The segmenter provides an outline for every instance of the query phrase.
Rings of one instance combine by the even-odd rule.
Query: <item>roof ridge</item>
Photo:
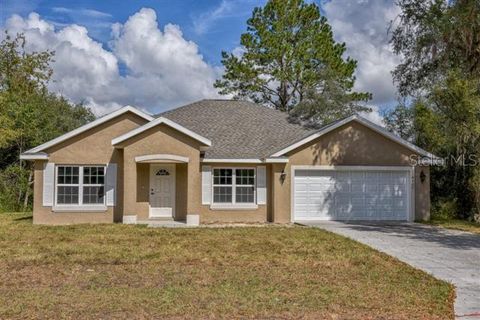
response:
[[[165,111],[157,114],[154,116],[157,117],[163,114],[173,111],[199,103],[203,101],[216,101],[237,102],[244,103],[257,107],[262,107],[268,110],[270,110],[276,112],[280,114],[284,114],[288,118],[289,114],[283,111],[258,103],[244,99],[232,99],[212,98],[206,98],[199,100],[174,108]],[[292,123],[297,125],[299,125],[296,123]]]

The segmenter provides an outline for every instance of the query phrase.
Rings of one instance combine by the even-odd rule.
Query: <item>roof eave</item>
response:
[[[112,139],[111,144],[115,146],[141,133],[158,125],[163,124],[173,128],[178,131],[183,133],[188,136],[202,143],[206,146],[212,146],[212,141],[194,132],[189,129],[184,127],[173,121],[163,117],[159,117],[142,126],[128,132],[116,138]]]
[[[397,136],[383,128],[364,118],[360,116],[356,115],[351,116],[346,118],[324,128],[310,135],[305,138],[290,145],[274,153],[269,157],[280,157],[291,151],[332,131],[352,121],[356,121],[364,125],[380,134],[401,145],[421,155],[435,160],[439,158],[432,154],[418,147],[402,138]]]
[[[35,153],[31,153],[25,152],[20,155],[20,160],[47,160],[49,159],[49,155],[45,153],[41,152]]]
[[[29,150],[24,153],[27,154],[34,154],[45,150],[60,143],[78,135],[88,130],[96,127],[123,114],[127,112],[131,112],[143,118],[148,121],[152,121],[154,118],[150,115],[134,107],[130,106],[126,106],[106,115],[95,120],[76,129],[75,129],[47,142]]]

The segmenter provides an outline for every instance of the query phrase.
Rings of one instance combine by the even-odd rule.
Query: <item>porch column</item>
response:
[[[124,187],[124,216],[137,215],[136,208],[137,182],[137,171],[135,159],[130,155],[129,155],[127,151],[124,155],[124,177],[123,181]]]
[[[187,173],[188,171],[187,188],[187,215],[195,215],[200,215],[201,197],[201,179],[200,162],[193,160],[188,163],[188,168]],[[187,217],[188,222],[188,216]],[[201,222],[201,216],[200,219]]]

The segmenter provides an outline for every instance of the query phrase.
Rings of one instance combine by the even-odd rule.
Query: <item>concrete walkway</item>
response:
[[[444,229],[415,223],[393,224],[325,222],[317,223],[306,222],[302,224],[321,228],[350,238],[370,246],[378,250],[395,257],[440,279],[453,283],[456,288],[455,312],[457,319],[471,319],[480,320],[480,235],[464,232]]]

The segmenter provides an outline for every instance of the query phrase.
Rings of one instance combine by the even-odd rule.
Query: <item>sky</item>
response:
[[[222,76],[221,51],[241,52],[240,35],[246,31],[246,21],[251,15],[253,8],[265,4],[265,0],[142,0],[130,1],[108,0],[0,0],[0,38],[4,36],[5,29],[12,34],[23,31],[27,40],[27,51],[55,50],[55,60],[52,65],[54,73],[49,89],[66,97],[75,103],[82,102],[91,107],[98,116],[125,105],[133,105],[155,114],[202,98],[221,98],[213,87],[214,81]],[[346,55],[358,60],[356,89],[373,93],[373,100],[369,103],[374,112],[367,117],[379,123],[381,113],[395,105],[396,91],[392,81],[391,72],[399,62],[399,58],[393,54],[388,41],[388,26],[400,12],[393,0],[315,0],[333,28],[335,40],[346,43],[347,49]]]

